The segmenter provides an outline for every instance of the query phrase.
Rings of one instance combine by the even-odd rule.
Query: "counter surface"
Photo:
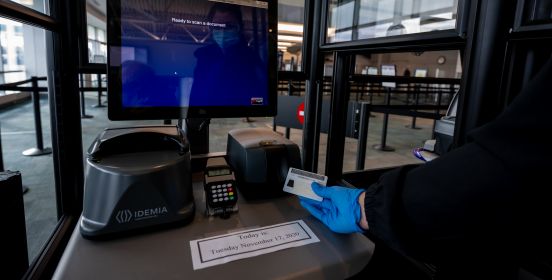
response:
[[[276,199],[250,202],[238,197],[239,212],[226,219],[205,216],[205,200],[202,182],[193,182],[196,211],[194,220],[186,226],[125,237],[106,241],[92,241],[82,238],[77,224],[54,275],[55,279],[238,279],[344,279],[361,271],[368,263],[374,251],[374,243],[361,234],[342,235],[334,233],[313,217],[299,205],[297,197],[293,195]],[[189,241],[231,232],[287,222],[302,219],[319,238],[320,242],[283,250],[255,257],[235,261],[198,270],[193,270]]]

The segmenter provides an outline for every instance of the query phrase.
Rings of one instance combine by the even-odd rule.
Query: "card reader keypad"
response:
[[[210,205],[215,206],[223,206],[229,204],[233,204],[236,200],[235,185],[229,182],[227,183],[219,183],[211,185],[210,188],[209,196],[208,200]]]

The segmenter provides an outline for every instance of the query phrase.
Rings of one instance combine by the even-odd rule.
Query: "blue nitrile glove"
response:
[[[361,209],[358,202],[358,198],[364,190],[360,189],[347,188],[338,186],[329,187],[325,187],[314,182],[310,185],[315,193],[323,198],[322,202],[300,197],[300,204],[310,212],[315,217],[327,226],[333,231],[339,233],[344,233],[363,232],[362,228],[358,224],[361,218]]]

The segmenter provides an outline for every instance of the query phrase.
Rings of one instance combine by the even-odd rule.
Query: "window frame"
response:
[[[343,177],[342,167],[344,152],[344,128],[339,121],[347,111],[341,106],[346,106],[343,101],[348,97],[348,92],[342,81],[348,79],[349,73],[338,70],[350,69],[350,65],[343,65],[351,62],[350,56],[360,53],[372,53],[443,50],[458,49],[462,52],[469,47],[469,39],[467,35],[470,16],[470,11],[478,4],[476,0],[459,0],[457,10],[457,21],[455,29],[402,35],[396,36],[356,40],[343,42],[327,43],[328,15],[330,0],[323,0],[320,14],[321,26],[318,43],[318,49],[319,55],[334,53],[334,72],[332,89],[332,100],[339,100],[338,104],[330,109],[330,131],[327,144],[325,173],[329,178],[330,182],[339,182]],[[308,138],[320,139],[320,132],[315,130],[316,136],[303,135],[303,139]],[[316,113],[312,118],[315,124],[320,123],[321,115]],[[314,148],[315,157],[304,159],[307,161],[317,157],[318,149]],[[311,102],[315,104],[316,96],[309,96]],[[462,133],[455,133],[454,138],[460,138]],[[310,114],[306,114],[306,121],[312,121],[307,118]],[[320,74],[316,79],[321,79]]]
[[[458,0],[457,13],[457,21],[454,29],[408,34],[394,36],[363,39],[340,42],[330,43],[326,42],[328,26],[328,16],[330,0],[323,0],[322,21],[322,26],[320,40],[320,48],[325,51],[330,51],[349,50],[357,48],[365,49],[367,47],[377,48],[410,45],[424,44],[434,42],[452,40],[456,42],[465,42],[468,17],[468,8],[471,0]],[[351,0],[358,2],[359,0]]]
[[[552,20],[547,23],[525,24],[523,22],[524,18],[524,14],[526,10],[526,4],[530,1],[526,0],[518,0],[516,8],[516,12],[514,20],[514,24],[511,33],[515,36],[522,39],[525,35],[522,34],[530,34],[532,33],[536,35],[543,36],[552,36]]]

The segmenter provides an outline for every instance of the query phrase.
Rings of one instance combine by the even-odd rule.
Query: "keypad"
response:
[[[211,203],[209,203],[214,205],[212,206],[215,206],[222,202],[223,203],[221,206],[226,204],[229,203],[235,202],[237,198],[235,194],[235,192],[234,187],[232,183],[223,183],[225,184],[220,184],[212,185],[208,188],[206,189],[210,189],[210,194],[211,194],[209,198]]]

